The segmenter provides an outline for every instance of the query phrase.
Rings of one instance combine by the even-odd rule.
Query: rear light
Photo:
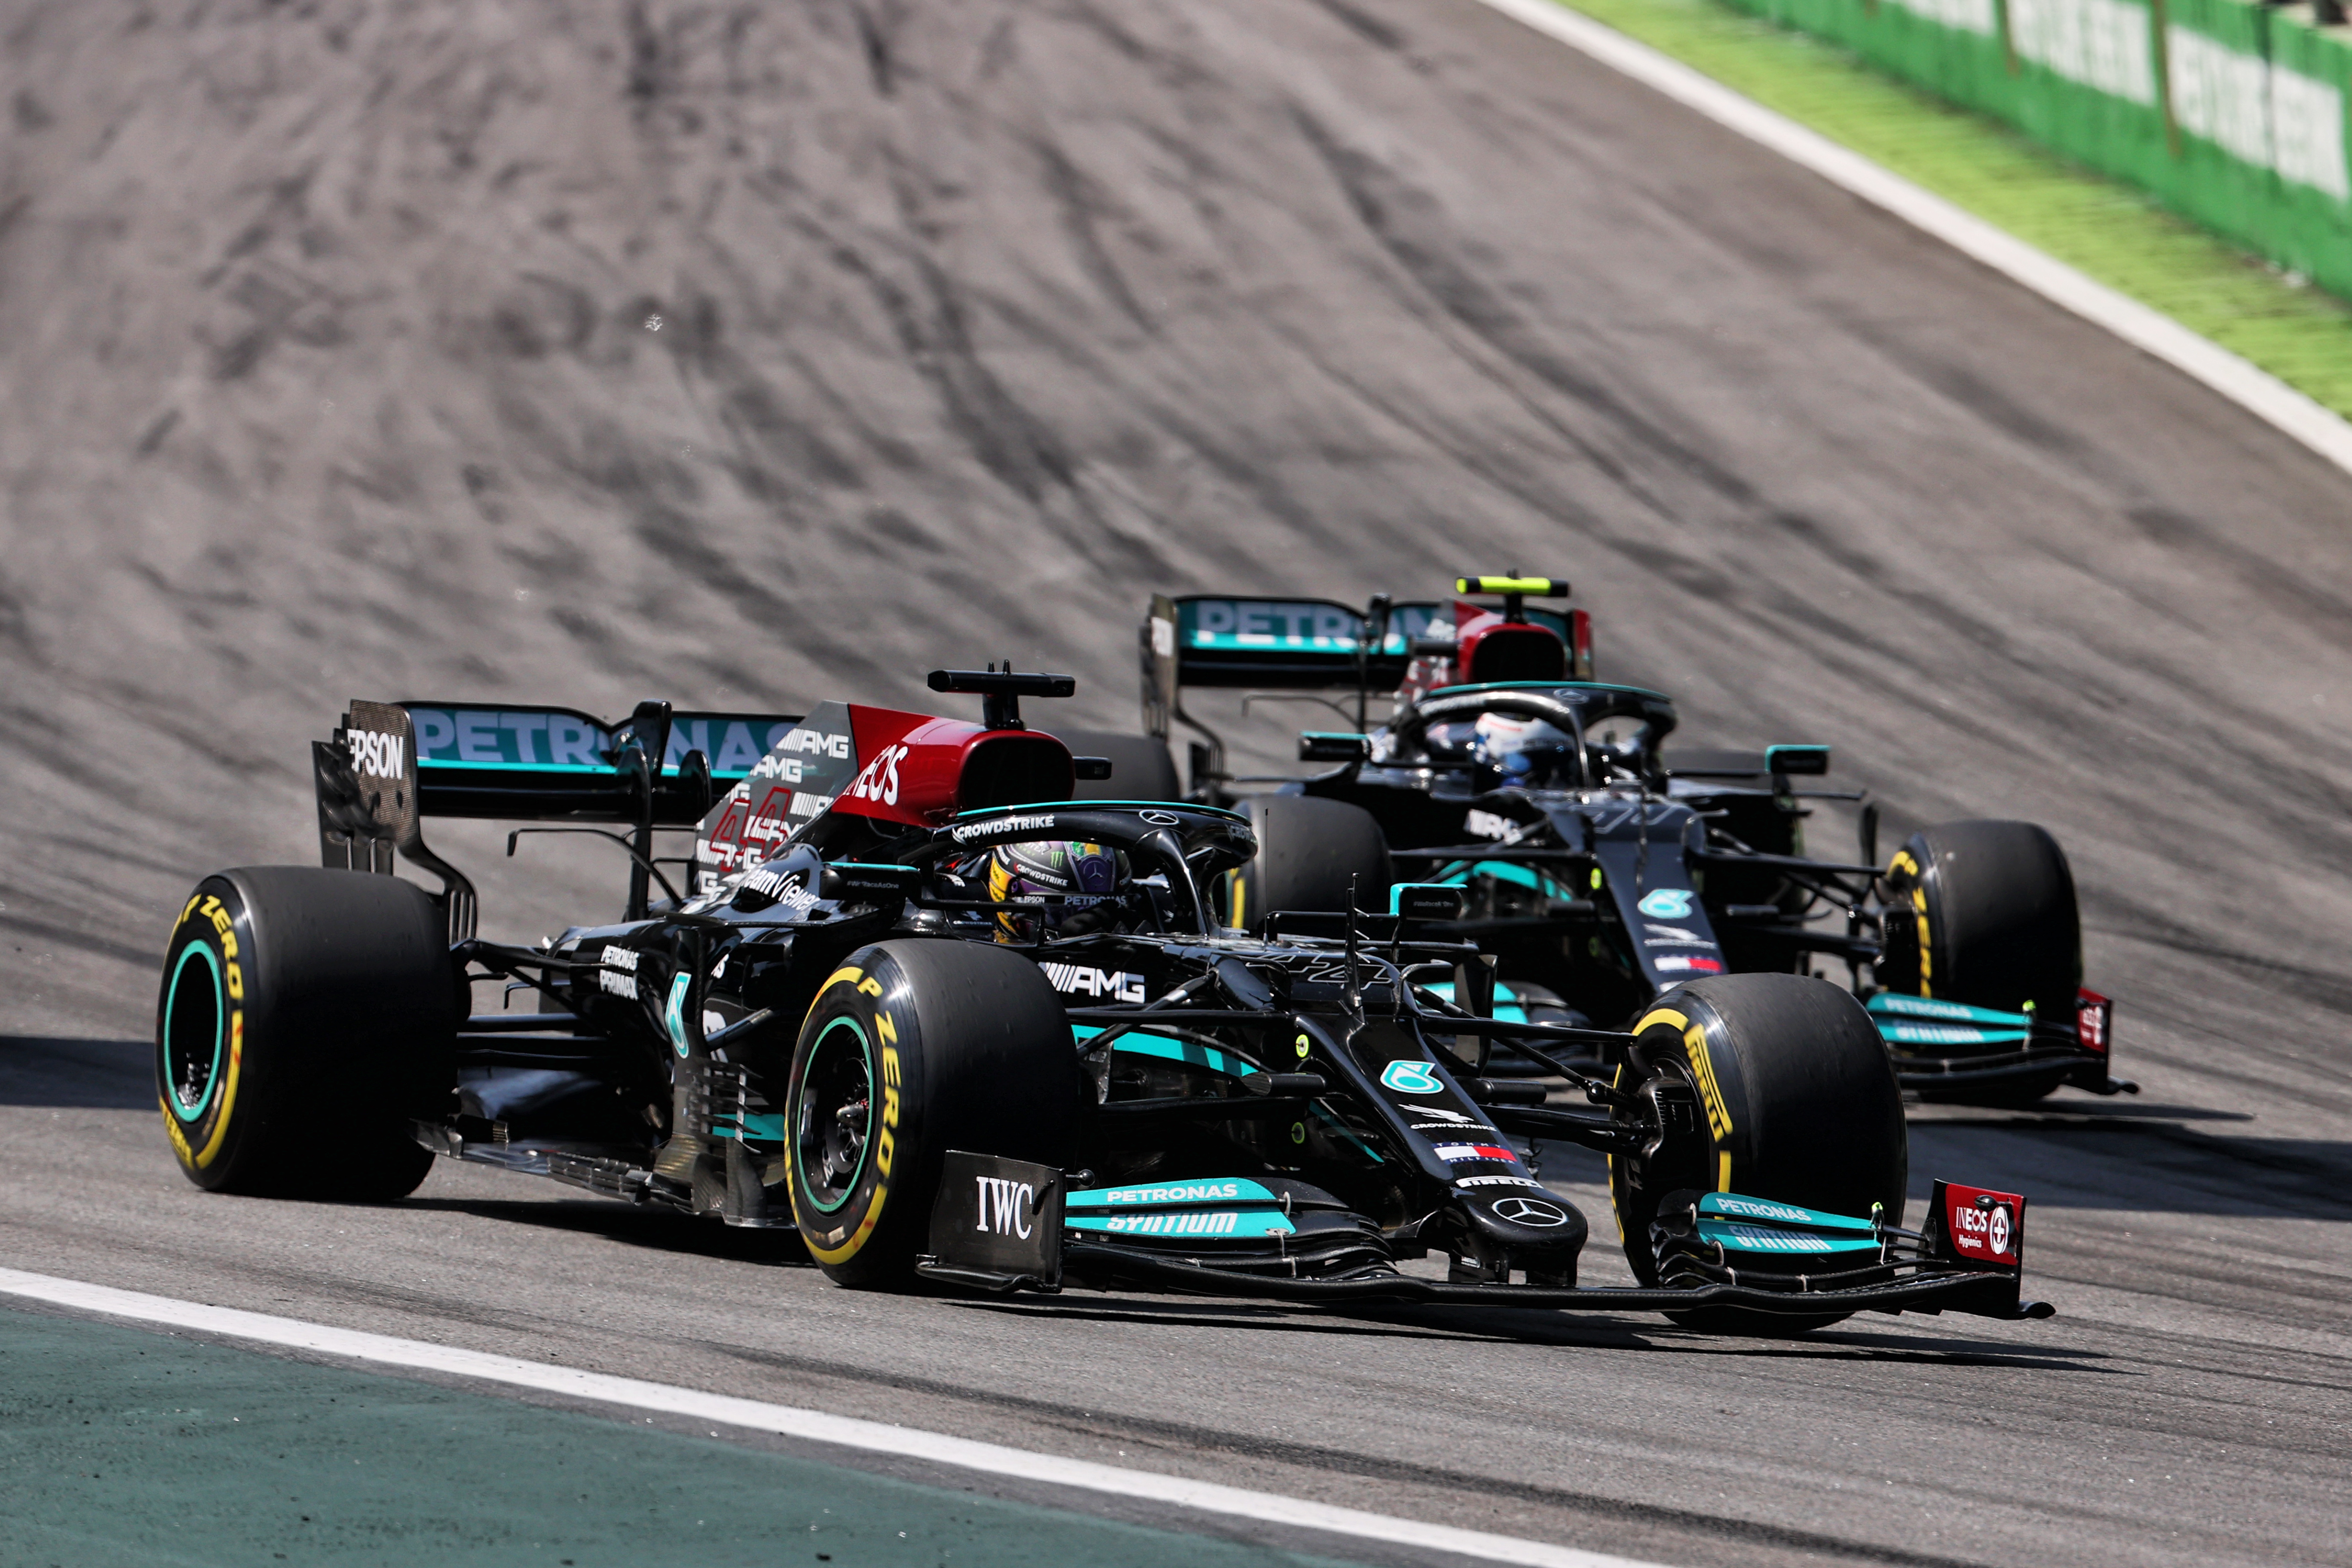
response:
[[[1580,680],[1592,680],[1594,668],[1591,618],[1589,612],[1580,609],[1570,612],[1570,628],[1571,678]]]
[[[2077,1041],[2083,1050],[2105,1058],[2110,1048],[2114,1003],[2110,998],[2085,989],[2079,989],[2075,1024]]]

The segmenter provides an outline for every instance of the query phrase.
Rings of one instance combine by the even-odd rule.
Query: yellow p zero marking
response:
[[[845,981],[855,984],[865,978],[863,971],[853,966],[845,966],[835,971],[821,985],[803,1020],[803,1030],[806,1028],[808,1019],[813,1018],[827,992],[835,985]]]
[[[1230,924],[1233,929],[1245,929],[1246,881],[1237,868],[1228,873],[1231,909]]]
[[[819,1246],[813,1237],[806,1238],[810,1252],[823,1263],[838,1263],[845,1261],[860,1250],[877,1223],[888,1192],[887,1184],[878,1185],[865,1215],[855,1231],[835,1248]]]
[[[178,1156],[184,1164],[194,1164],[194,1155],[177,1124],[177,1119],[163,1098],[159,1094],[158,1104],[163,1112],[167,1132]]]
[[[1728,1193],[1732,1191],[1731,1183],[1732,1154],[1726,1149],[1718,1152],[1718,1192]]]
[[[894,1046],[898,1038],[894,1019],[887,1011],[876,1014],[877,1036],[887,1046]]]
[[[1684,1039],[1693,1065],[1706,1108],[1711,1134],[1719,1144],[1734,1129],[1713,1068],[1703,1029],[1694,1024],[1685,1033]]]
[[[194,1163],[199,1169],[207,1167],[219,1151],[231,1120],[238,1080],[242,1051],[242,1009],[232,1011],[230,1025],[230,1048],[227,1073],[213,1132],[202,1150],[194,1155]]]
[[[884,1090],[883,1125],[877,1142],[877,1167],[885,1177],[890,1174],[895,1151],[894,1134],[900,1116],[901,1066],[898,1052],[886,1045],[882,1054]]]
[[[174,924],[174,930],[180,924],[184,923],[195,910],[204,895],[198,893],[192,896]]]
[[[1920,994],[1925,997],[1932,997],[1932,933],[1923,888],[1914,886],[1913,899],[1916,913],[1917,944],[1919,962]]]
[[[869,975],[857,985],[857,991],[869,996],[879,997],[882,993],[882,988],[877,979]]]

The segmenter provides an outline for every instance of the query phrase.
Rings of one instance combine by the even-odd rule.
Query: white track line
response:
[[[2191,377],[2281,430],[2347,472],[2352,470],[2352,423],[2238,355],[1871,161],[1638,41],[1549,0],[1481,0],[1484,4],[1643,84],[1873,204]]]
[[[506,1356],[358,1331],[0,1268],[0,1293],[136,1322],[173,1326],[254,1342],[526,1388],[998,1475],[1187,1508],[1212,1513],[1532,1568],[1656,1568],[1631,1559],[1378,1514],[1186,1479],[1074,1459],[799,1408],[530,1362]]]

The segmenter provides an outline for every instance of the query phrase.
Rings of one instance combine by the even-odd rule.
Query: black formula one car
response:
[[[1056,1290],[1066,1281],[1322,1301],[1414,1300],[1664,1311],[1696,1325],[1793,1331],[1862,1310],[2047,1316],[2020,1295],[2024,1198],[1943,1182],[1917,1229],[1905,1229],[1906,1125],[1876,1030],[1847,992],[1787,973],[1693,977],[1615,1033],[1496,1016],[1479,950],[1459,937],[1458,886],[1391,889],[1391,911],[1261,938],[1219,925],[1208,892],[1256,848],[1245,817],[1208,805],[1072,801],[1073,784],[1107,770],[1021,721],[1019,698],[1069,695],[1069,677],[935,671],[932,689],[983,697],[983,724],[828,701],[805,717],[698,716],[688,749],[660,703],[612,728],[565,711],[357,702],[316,754],[324,868],[245,868],[205,878],[179,916],[162,973],[156,1060],[163,1121],[185,1173],[206,1189],[390,1201],[413,1191],[438,1153],[747,1226],[795,1227],[819,1268],[843,1285]],[[614,837],[633,865],[627,917],[520,948],[478,938],[470,888],[423,844],[421,819],[440,812],[546,821]],[[1610,1154],[1614,1205],[1640,1289],[1578,1289],[1586,1219],[1528,1166],[1528,1139],[1571,1142]],[[737,724],[772,742],[718,799],[705,747]],[[665,827],[695,834],[679,888],[649,848]],[[1546,1081],[1482,1072],[1499,1044],[1549,1071]],[[525,999],[524,1010],[470,1011],[483,985]],[[441,893],[386,873],[401,857],[442,879]],[[1398,1267],[1436,1253],[1451,1260],[1444,1279]]]
[[[1473,942],[1497,960],[1507,999],[1561,1023],[1622,1025],[1643,1014],[1666,990],[1709,975],[1810,973],[1820,956],[1842,965],[1885,1042],[1902,1086],[1929,1100],[2020,1104],[2068,1083],[2104,1095],[2137,1088],[2109,1075],[2113,1002],[2083,987],[2080,930],[2071,868],[2053,837],[2028,822],[1962,821],[1925,828],[1878,867],[1875,805],[1863,805],[1860,863],[1825,862],[1804,854],[1805,802],[1832,794],[1798,784],[1827,773],[1829,747],[1779,744],[1758,753],[1664,749],[1677,715],[1663,693],[1593,680],[1592,627],[1586,613],[1534,610],[1527,599],[1567,597],[1565,582],[1514,576],[1459,578],[1456,591],[1499,602],[1395,605],[1381,597],[1361,613],[1333,603],[1204,596],[1152,599],[1142,631],[1146,729],[1163,740],[1176,722],[1194,729],[1192,799],[1237,807],[1252,821],[1260,852],[1218,890],[1223,919],[1258,930],[1284,911],[1348,909],[1352,888],[1402,881],[1461,887],[1465,914],[1427,933]],[[1305,731],[1299,758],[1338,766],[1250,796],[1223,767],[1223,742],[1183,710],[1186,687],[1254,687],[1253,699],[1320,700],[1354,718],[1352,730]],[[1369,722],[1374,695],[1394,694],[1385,723]]]

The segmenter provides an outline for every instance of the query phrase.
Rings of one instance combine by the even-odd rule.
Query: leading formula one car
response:
[[[843,1285],[1056,1290],[1066,1281],[1325,1301],[1420,1300],[1664,1311],[1696,1326],[1793,1331],[1862,1310],[2047,1316],[2020,1295],[2024,1198],[1940,1181],[1922,1225],[1906,1229],[1906,1140],[1896,1089],[1868,1017],[1846,992],[1796,974],[1718,974],[1675,987],[1620,1033],[1497,1016],[1475,944],[1427,934],[1459,917],[1458,888],[1384,889],[1389,911],[1265,938],[1220,926],[1206,891],[1256,847],[1244,816],[1204,805],[1072,801],[1073,783],[1105,768],[1021,721],[1020,698],[1070,694],[1066,676],[935,671],[932,689],[983,696],[982,724],[829,701],[802,720],[744,719],[781,732],[719,800],[700,746],[675,752],[660,703],[610,729],[573,714],[566,763],[498,738],[548,733],[551,713],[358,702],[316,754],[325,868],[236,868],[204,879],[179,916],[162,973],[156,1062],[163,1122],[185,1173],[207,1189],[390,1200],[414,1190],[437,1153],[746,1226],[794,1227],[820,1268]],[[627,917],[521,948],[479,939],[464,879],[423,846],[421,820],[441,810],[610,828],[633,865]],[[1528,1139],[1605,1151],[1636,1289],[1578,1288],[1586,1219],[1527,1163]],[[697,846],[681,889],[644,845],[691,821]],[[1551,1068],[1548,1085],[1482,1072],[1498,1042]],[[525,997],[528,1010],[470,1012],[480,985]],[[443,879],[441,893],[385,873],[403,857]],[[1400,1266],[1435,1254],[1451,1260],[1443,1279]]]
[[[2137,1088],[2109,1075],[2113,1002],[2083,987],[2079,918],[2067,859],[2048,832],[2028,822],[1964,821],[1925,828],[1877,867],[1875,805],[1863,806],[1861,863],[1823,862],[1804,853],[1805,782],[1828,771],[1829,747],[1780,744],[1758,753],[1664,749],[1678,717],[1663,693],[1596,681],[1589,616],[1529,608],[1527,599],[1566,597],[1565,582],[1516,576],[1459,578],[1456,591],[1500,602],[1394,605],[1382,596],[1362,613],[1332,603],[1202,596],[1152,599],[1142,631],[1146,729],[1164,739],[1174,721],[1195,729],[1192,799],[1238,806],[1252,819],[1260,853],[1221,889],[1225,919],[1256,926],[1276,911],[1346,909],[1349,886],[1401,879],[1464,888],[1465,916],[1432,931],[1472,941],[1498,959],[1506,987],[1562,1022],[1618,1024],[1642,1015],[1665,990],[1705,974],[1809,972],[1819,955],[1843,965],[1885,1040],[1902,1086],[1932,1100],[2020,1104],[2069,1083],[2105,1095]],[[1183,710],[1184,689],[1236,686],[1354,710],[1352,730],[1304,732],[1299,757],[1339,765],[1256,796],[1239,796],[1223,764],[1223,742]],[[1393,693],[1386,722],[1369,722],[1371,697]]]

